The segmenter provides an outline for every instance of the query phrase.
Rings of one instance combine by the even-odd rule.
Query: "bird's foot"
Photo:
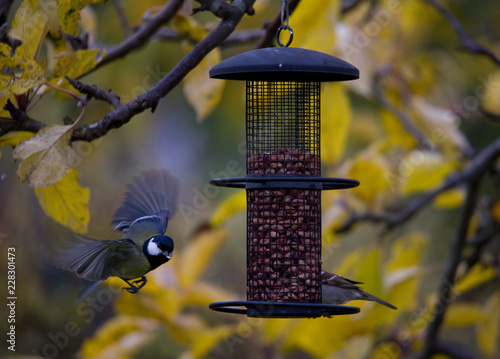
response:
[[[124,287],[123,289],[132,294],[136,294],[147,282],[147,280],[145,276],[142,276],[141,278],[131,282],[122,278],[129,286],[130,287]]]

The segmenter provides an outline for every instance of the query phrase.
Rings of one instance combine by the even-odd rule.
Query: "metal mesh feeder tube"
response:
[[[303,317],[312,318],[359,312],[359,308],[354,307],[322,304],[321,281],[321,191],[328,189],[342,189],[358,186],[358,182],[350,179],[328,178],[321,177],[320,134],[320,82],[352,80],[358,77],[358,70],[353,66],[332,56],[309,50],[283,47],[255,50],[229,58],[211,69],[210,77],[246,81],[246,177],[221,179],[213,179],[210,184],[229,187],[245,188],[247,192],[247,301],[211,303],[210,308],[219,311],[242,314],[252,317]]]

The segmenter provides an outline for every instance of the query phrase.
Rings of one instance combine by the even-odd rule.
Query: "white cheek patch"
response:
[[[156,256],[162,253],[162,252],[156,243],[152,240],[150,240],[148,244],[147,249],[148,254],[152,256]]]

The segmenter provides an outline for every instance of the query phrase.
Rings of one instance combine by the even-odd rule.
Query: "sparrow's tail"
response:
[[[391,304],[379,298],[368,293],[364,292],[364,297],[359,299],[362,299],[370,301],[374,301],[385,306],[395,310],[398,308]]]

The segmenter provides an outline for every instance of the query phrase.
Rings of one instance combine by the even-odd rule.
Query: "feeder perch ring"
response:
[[[359,186],[359,181],[351,179],[339,178],[334,178],[304,175],[302,176],[293,176],[267,175],[263,176],[257,175],[252,176],[229,178],[218,178],[210,180],[210,185],[232,188],[260,189],[273,188],[291,188],[306,189],[329,190],[353,188]]]
[[[258,301],[226,301],[222,302],[215,302],[210,304],[209,308],[215,311],[237,314],[245,314],[249,317],[262,318],[314,318],[325,317],[330,318],[336,315],[346,315],[359,313],[360,309],[356,307],[341,305],[334,305],[311,303],[272,302]]]

